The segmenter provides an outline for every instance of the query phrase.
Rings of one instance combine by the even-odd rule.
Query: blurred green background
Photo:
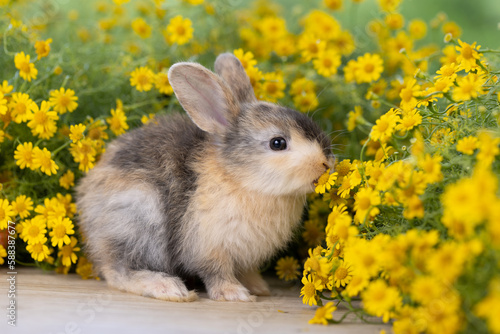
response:
[[[440,13],[445,13],[448,19],[457,23],[462,29],[461,39],[470,43],[477,41],[483,48],[500,48],[500,0],[403,0],[400,10],[407,22],[415,18],[420,18],[428,23]],[[334,16],[341,21],[344,27],[348,28],[352,31],[358,29],[365,29],[365,24],[371,19],[379,17],[380,13],[377,0],[365,0],[358,4],[354,3],[350,0],[343,0],[343,7],[340,11],[334,12]],[[302,9],[317,7],[322,0],[309,1],[299,0],[278,0],[287,16],[295,17]],[[430,38],[442,39],[443,36],[441,30],[433,31],[429,29],[428,33]]]

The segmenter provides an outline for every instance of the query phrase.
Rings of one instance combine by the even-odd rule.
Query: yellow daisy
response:
[[[51,238],[51,242],[53,247],[57,245],[60,249],[64,244],[67,245],[71,243],[69,236],[75,233],[73,224],[71,220],[67,218],[58,217],[53,223],[52,230],[48,233]]]
[[[170,44],[174,44],[182,45],[188,43],[192,39],[193,35],[192,21],[187,18],[184,19],[182,15],[177,15],[169,21],[169,23],[165,29],[164,34],[166,41]]]
[[[472,155],[477,148],[478,146],[478,138],[473,136],[468,136],[458,140],[456,148],[457,151],[468,155]]]
[[[30,215],[30,211],[34,210],[33,209],[33,202],[30,197],[28,197],[25,195],[21,195],[16,197],[16,198],[12,203],[12,208],[15,213],[15,215],[19,215],[19,217],[24,219]]]
[[[172,95],[173,93],[173,89],[169,82],[168,76],[166,72],[160,72],[155,75],[155,78],[154,83],[156,88],[160,93],[168,95]]]
[[[321,324],[326,325],[328,324],[328,320],[332,320],[333,318],[333,314],[332,314],[337,308],[334,304],[333,302],[329,302],[323,306],[316,309],[315,316],[307,323],[312,324]]]
[[[86,128],[86,126],[82,124],[78,124],[76,125],[71,125],[70,128],[70,134],[69,136],[73,143],[75,143],[81,140],[84,136],[83,134]]]
[[[336,288],[345,287],[351,280],[353,276],[352,274],[353,270],[352,270],[351,266],[344,261],[342,261],[340,266],[338,266],[333,275],[335,286]]]
[[[15,92],[17,93],[12,93],[12,97],[9,103],[9,108],[11,111],[11,116],[13,120],[17,123],[27,122],[30,118],[32,116],[35,104],[30,98],[29,94]]]
[[[357,83],[361,83],[365,82],[367,83],[375,81],[379,79],[384,69],[383,66],[383,61],[381,57],[377,54],[364,53],[364,55],[357,58],[357,65],[355,75]]]
[[[0,230],[3,230],[7,228],[9,221],[13,221],[14,216],[15,218],[15,213],[12,207],[7,199],[0,199]]]
[[[334,185],[337,178],[338,173],[336,172],[330,174],[330,169],[327,170],[327,171],[320,176],[318,180],[315,184],[316,187],[315,190],[316,193],[323,194],[328,190],[330,190],[333,185]]]
[[[39,262],[40,262],[48,258],[49,258],[51,252],[45,243],[47,242],[47,238],[44,237],[41,241],[33,244],[28,244],[26,248],[31,255],[33,259]]]
[[[75,182],[75,177],[74,173],[70,170],[67,171],[67,172],[60,177],[59,182],[60,186],[68,190],[75,185],[74,180]]]
[[[314,67],[318,73],[323,76],[328,77],[337,73],[338,68],[341,63],[341,56],[337,52],[332,49],[328,49],[324,51],[319,52],[317,58],[313,60]]]
[[[22,224],[22,229],[21,238],[30,245],[32,245],[41,242],[45,239],[47,231],[45,222],[43,218],[37,215],[34,219],[25,220]]]
[[[71,240],[69,244],[59,247],[60,249],[58,253],[58,257],[61,257],[62,264],[65,266],[71,266],[72,263],[76,263],[78,258],[76,254],[74,253],[80,251],[80,247],[76,247],[77,243],[77,239],[75,237],[71,236],[70,240]]]
[[[154,82],[155,76],[152,70],[146,67],[139,67],[134,70],[131,74],[130,81],[131,86],[136,88],[139,91],[149,91],[152,87]]]
[[[53,106],[54,110],[60,114],[66,113],[67,111],[72,112],[79,106],[77,102],[78,98],[75,94],[74,90],[70,89],[65,90],[62,86],[59,90],[54,90],[50,92],[50,97],[49,102],[51,106]]]
[[[321,280],[312,278],[312,275],[308,275],[303,277],[301,281],[304,286],[302,287],[301,291],[300,296],[303,296],[303,303],[310,305],[308,306],[317,305],[318,298],[316,291],[323,291]]]
[[[34,102],[33,107],[33,113],[29,117],[28,127],[30,127],[33,135],[38,136],[43,139],[50,139],[55,133],[57,129],[56,122],[59,118],[55,111],[50,111],[50,104],[46,101],[42,101],[40,108]]]
[[[459,53],[457,60],[460,69],[464,69],[466,72],[470,72],[470,71],[479,67],[476,62],[483,56],[478,51],[481,46],[479,45],[476,46],[476,42],[470,44],[463,42],[459,39],[458,42],[460,46],[456,46],[456,49]]]
[[[43,40],[37,41],[35,43],[35,47],[37,55],[37,59],[39,60],[44,57],[48,56],[48,53],[49,55],[51,49],[50,47],[50,43],[52,43],[52,38],[50,38],[44,41]]]
[[[144,19],[139,17],[139,18],[134,19],[131,24],[133,31],[139,36],[144,39],[150,37],[151,35],[152,30],[151,26],[147,24],[147,23]]]
[[[277,274],[280,279],[284,279],[286,281],[295,280],[299,276],[300,272],[300,266],[297,259],[289,256],[281,258],[277,261],[275,269]]]
[[[51,152],[49,151],[45,148],[42,150],[37,147],[33,150],[34,159],[33,157],[33,165],[39,167],[43,173],[47,174],[48,175],[56,174],[58,169],[59,169],[58,165],[52,160]]]
[[[106,118],[106,121],[109,125],[109,127],[113,133],[117,136],[123,134],[129,127],[127,123],[127,118],[124,113],[122,109],[111,109],[111,117]]]
[[[15,60],[14,58],[15,66],[19,71],[20,76],[25,80],[31,82],[32,79],[36,79],[38,72],[33,63],[30,62],[30,55],[25,55],[25,53],[24,52],[20,52],[15,55]]]
[[[16,164],[22,169],[26,168],[27,167],[33,170],[36,168],[33,164],[34,155],[33,152],[33,143],[29,142],[24,142],[26,143],[20,144],[18,145],[14,153],[14,159],[16,160]]]

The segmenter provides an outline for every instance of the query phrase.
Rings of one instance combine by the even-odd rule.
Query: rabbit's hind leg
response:
[[[102,273],[106,280],[109,286],[126,292],[167,301],[184,302],[189,302],[199,299],[195,291],[189,291],[183,282],[179,277],[171,276],[165,273],[146,270],[124,270],[118,271],[110,267],[106,267],[102,269]]]

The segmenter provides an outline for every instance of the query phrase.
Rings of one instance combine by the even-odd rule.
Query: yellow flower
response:
[[[351,280],[353,276],[352,274],[352,270],[351,266],[344,261],[342,261],[340,266],[338,266],[334,273],[333,278],[334,278],[335,286],[336,288],[345,287]]]
[[[431,275],[447,283],[453,283],[461,275],[464,268],[465,261],[467,260],[468,252],[465,246],[453,242],[449,241],[444,243],[430,255],[427,261],[427,269]]]
[[[375,190],[371,188],[363,188],[358,191],[354,197],[355,201],[354,207],[354,211],[356,211],[355,222],[360,223],[364,223],[366,219],[369,219],[370,217],[378,214],[379,210],[376,206],[380,205],[381,199],[379,193]]]
[[[42,170],[41,171],[50,176],[50,175],[55,174],[57,173],[57,169],[59,169],[58,165],[52,160],[51,156],[51,152],[44,148],[41,151],[37,146],[33,151],[34,158],[33,159],[33,165],[38,167]]]
[[[477,161],[483,166],[489,166],[495,161],[495,157],[500,153],[500,147],[499,149],[500,142],[500,138],[494,138],[486,132],[479,133],[479,145],[478,143],[479,152],[477,155]]]
[[[50,139],[55,133],[57,129],[56,123],[55,121],[59,119],[55,111],[50,111],[50,104],[46,101],[42,101],[40,108],[34,102],[33,107],[33,113],[29,117],[28,127],[30,127],[33,134],[43,139]]]
[[[289,93],[293,96],[305,94],[310,93],[314,93],[316,87],[315,82],[306,78],[301,78],[294,80],[291,85]]]
[[[33,202],[30,197],[28,197],[25,195],[21,195],[16,197],[16,198],[12,203],[12,208],[14,212],[15,215],[19,215],[19,217],[24,219],[30,215],[30,211],[34,210],[33,209]]]
[[[357,127],[355,126],[359,123],[358,120],[362,119],[362,110],[361,106],[357,105],[354,107],[354,111],[350,111],[348,114],[347,127],[348,131],[352,131]]]
[[[349,283],[346,287],[343,293],[350,297],[352,297],[356,296],[368,286],[369,280],[367,277],[359,275],[354,275]]]
[[[338,68],[341,63],[341,56],[335,51],[331,49],[329,49],[319,52],[317,58],[313,60],[313,64],[315,69],[316,69],[317,73],[323,76],[328,77],[337,73]]]
[[[481,46],[476,46],[476,41],[471,45],[467,43],[463,42],[459,39],[458,42],[460,46],[456,46],[456,49],[459,53],[457,60],[460,69],[464,69],[466,72],[470,72],[470,71],[479,67],[476,62],[478,60],[483,56],[478,51]]]
[[[300,273],[300,266],[298,262],[295,258],[289,256],[285,256],[287,257],[280,258],[277,262],[275,269],[277,274],[280,279],[284,279],[285,281],[296,280]]]
[[[194,29],[192,28],[192,24],[191,20],[187,18],[185,20],[181,15],[177,15],[169,21],[169,23],[166,28],[164,32],[165,38],[169,44],[175,43],[181,45],[188,43],[192,38]]]
[[[427,26],[425,22],[421,20],[417,19],[410,21],[408,28],[410,35],[413,39],[420,39],[424,38],[427,32]]]
[[[404,25],[404,18],[401,14],[397,13],[390,13],[386,15],[384,19],[385,23],[389,29],[394,30],[396,30],[401,29]]]
[[[14,216],[15,218],[15,213],[12,207],[7,199],[0,199],[0,230],[3,230],[7,228],[9,221],[13,221]]]
[[[287,35],[286,22],[284,19],[279,17],[268,16],[260,20],[258,27],[262,35],[271,40],[276,40],[281,38]]]
[[[456,148],[457,151],[465,154],[470,155],[474,154],[474,150],[478,147],[478,138],[473,136],[468,136],[458,140]]]
[[[402,88],[399,95],[401,99],[400,107],[406,112],[413,110],[417,106],[418,102],[417,98],[420,94],[420,86],[416,83],[416,79],[410,78],[409,80],[405,80],[405,83]]]
[[[52,43],[52,38],[50,38],[44,41],[43,40],[37,41],[35,43],[35,47],[37,55],[38,55],[37,58],[39,60],[44,57],[48,56],[49,53],[51,49],[50,47],[50,43]]]
[[[498,315],[500,311],[500,280],[497,276],[490,281],[488,290],[488,294],[478,303],[474,307],[474,313],[478,316],[485,319],[488,325],[488,329],[493,333],[500,333],[500,318]]]
[[[360,276],[368,278],[374,277],[378,275],[381,269],[381,261],[380,252],[381,254],[380,246],[373,242],[368,241],[364,239],[352,238],[349,244],[345,249],[345,253],[344,260],[351,264],[353,271],[353,277]]]
[[[25,53],[24,52],[20,52],[15,55],[15,60],[14,58],[15,66],[19,71],[20,76],[25,80],[31,82],[32,79],[36,79],[38,72],[33,63],[30,63],[30,55],[25,55]]]
[[[343,0],[323,0],[324,5],[330,9],[333,10],[339,10],[342,8],[342,4]]]
[[[70,235],[74,234],[74,226],[71,220],[67,218],[58,217],[53,223],[52,231],[48,233],[51,238],[51,242],[53,247],[57,246],[61,249],[64,244],[67,245],[71,243],[69,236]]]
[[[327,325],[329,320],[333,319],[333,314],[332,314],[337,308],[334,304],[333,302],[329,302],[323,306],[316,309],[316,311],[315,316],[307,323],[312,324],[320,324]]]
[[[403,116],[400,121],[400,122],[401,123],[396,126],[396,130],[403,131],[401,132],[405,133],[418,125],[422,124],[422,117],[417,109],[414,109],[414,110],[403,114]]]
[[[0,245],[0,265],[3,265],[5,261],[4,258],[7,257],[7,253],[5,247],[4,249],[3,245]]]
[[[93,270],[93,265],[83,256],[78,259],[78,263],[76,269],[76,273],[82,277],[82,279],[87,280],[85,279],[96,277],[94,278],[99,279],[98,277],[94,275]]]
[[[277,100],[285,96],[284,91],[286,84],[284,83],[282,75],[274,72],[270,72],[265,74],[264,75],[264,82],[260,84],[258,98],[261,100],[272,102],[277,102]]]
[[[442,30],[445,35],[447,34],[451,34],[453,38],[458,38],[461,34],[461,29],[455,22],[451,21],[450,21],[443,24],[442,29]]]
[[[131,74],[130,81],[131,86],[136,88],[139,91],[147,91],[151,90],[154,82],[155,76],[152,70],[146,67],[139,67],[134,70]]]
[[[387,113],[383,115],[377,120],[370,133],[370,138],[375,141],[380,141],[383,143],[387,142],[392,136],[395,129],[400,119],[396,110],[391,108]]]
[[[323,291],[321,280],[312,278],[312,275],[308,275],[303,277],[301,281],[304,286],[302,287],[301,291],[300,296],[303,296],[303,303],[310,306],[317,305],[317,301],[319,297],[317,295],[316,291]]]
[[[459,69],[454,62],[450,64],[445,64],[435,73],[439,74],[433,78],[439,81],[446,80],[450,82],[454,82],[457,77],[457,76],[456,72],[460,70]]]
[[[241,49],[234,49],[233,53],[240,61],[244,69],[245,69],[256,66],[257,62],[254,58],[254,57],[253,53],[249,51],[245,52],[244,51],[244,50],[240,48]]]
[[[300,112],[308,112],[315,109],[318,105],[318,101],[316,93],[312,92],[308,92],[310,93],[304,93],[293,97],[294,104]]]
[[[155,78],[154,83],[156,88],[160,93],[164,94],[169,95],[173,94],[173,89],[170,84],[168,78],[168,76],[166,72],[160,72],[155,75]]]
[[[39,262],[43,261],[49,257],[51,253],[49,249],[45,244],[47,242],[47,238],[44,237],[41,241],[36,243],[27,245],[26,248],[31,255],[33,259]]]
[[[46,224],[43,218],[37,215],[34,219],[26,220],[22,223],[22,229],[21,238],[30,245],[32,245],[41,242],[45,239],[46,241],[46,232],[47,234]]]
[[[439,154],[435,154],[433,157],[429,154],[426,154],[423,158],[418,160],[418,165],[422,170],[424,172],[424,176],[425,182],[430,183],[440,182],[443,178],[443,174],[441,172],[441,162],[443,158]]]
[[[315,184],[316,188],[315,187],[315,192],[321,194],[325,194],[326,190],[330,190],[331,188],[335,183],[338,174],[335,172],[330,174],[330,169],[327,170],[327,171],[320,176],[318,180]]]
[[[71,125],[70,128],[70,134],[69,136],[73,143],[75,143],[79,141],[84,137],[83,132],[85,131],[86,127],[86,126],[82,124],[79,124],[75,125]]]
[[[4,95],[6,95],[10,93],[13,89],[13,86],[9,84],[7,80],[4,80],[0,86],[0,93]]]
[[[4,115],[6,114],[8,109],[7,106],[7,99],[5,99],[3,93],[0,93],[0,115]]]
[[[464,101],[476,98],[480,95],[486,94],[483,86],[486,80],[482,77],[477,74],[473,73],[469,73],[467,76],[463,77],[457,79],[457,83],[458,87],[455,87],[453,91],[453,99],[457,101]]]
[[[396,11],[402,0],[378,0],[379,5],[383,11],[389,12],[393,12]]]
[[[54,90],[50,92],[50,97],[49,101],[50,105],[54,107],[54,110],[60,114],[66,113],[67,111],[72,112],[79,106],[77,102],[78,98],[75,94],[74,90],[70,89],[65,90],[62,86],[59,90]]]
[[[15,92],[17,93],[12,93],[12,97],[9,103],[9,108],[11,111],[11,116],[13,120],[17,123],[27,122],[29,120],[33,113],[35,103],[31,100],[28,94]]]
[[[356,48],[353,37],[349,31],[341,31],[339,35],[334,39],[331,42],[330,40],[331,48],[340,54],[343,55],[347,56],[351,54],[355,49]]]
[[[324,228],[318,221],[314,220],[309,220],[304,223],[304,231],[302,234],[302,236],[304,240],[308,245],[309,246],[313,247],[319,245],[323,241],[325,237]]]
[[[402,299],[397,288],[388,286],[383,279],[379,279],[370,283],[366,289],[361,295],[363,303],[363,307],[369,314],[382,317],[384,322],[388,321],[392,312],[402,306]]]
[[[298,48],[301,52],[302,57],[305,61],[309,61],[318,57],[318,55],[326,49],[326,42],[319,39],[315,36],[311,34],[305,34],[301,36],[298,42]]]
[[[80,251],[80,247],[76,247],[77,243],[77,239],[75,237],[71,236],[70,240],[71,240],[69,244],[59,247],[60,249],[58,253],[58,257],[61,257],[62,261],[63,266],[71,266],[72,263],[76,263],[78,258],[75,252]]]
[[[117,108],[115,111],[115,109],[111,109],[111,117],[107,118],[106,119],[106,120],[109,125],[112,132],[117,136],[123,134],[129,127],[127,123],[127,118],[124,113],[122,109]]]
[[[148,38],[151,36],[152,29],[150,25],[148,25],[144,19],[139,17],[139,18],[134,19],[131,24],[133,31],[143,39]]]
[[[73,186],[75,185],[74,180],[75,180],[75,176],[73,172],[70,170],[69,170],[64,174],[63,174],[59,180],[59,182],[60,186],[68,190]]]
[[[29,142],[24,142],[26,143],[20,144],[18,145],[15,152],[14,153],[14,159],[16,160],[16,164],[22,169],[26,168],[27,167],[33,170],[36,168],[33,164],[34,155],[33,152],[33,143]]]
[[[357,83],[361,83],[365,82],[368,83],[379,79],[384,69],[383,66],[383,61],[381,57],[377,54],[364,53],[364,55],[357,58],[357,64],[355,74],[356,79]]]

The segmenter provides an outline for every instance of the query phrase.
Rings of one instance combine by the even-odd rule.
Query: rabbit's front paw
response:
[[[238,283],[224,282],[216,285],[208,290],[209,297],[214,300],[221,301],[233,301],[256,302],[256,296],[251,295],[249,291],[242,285]]]

